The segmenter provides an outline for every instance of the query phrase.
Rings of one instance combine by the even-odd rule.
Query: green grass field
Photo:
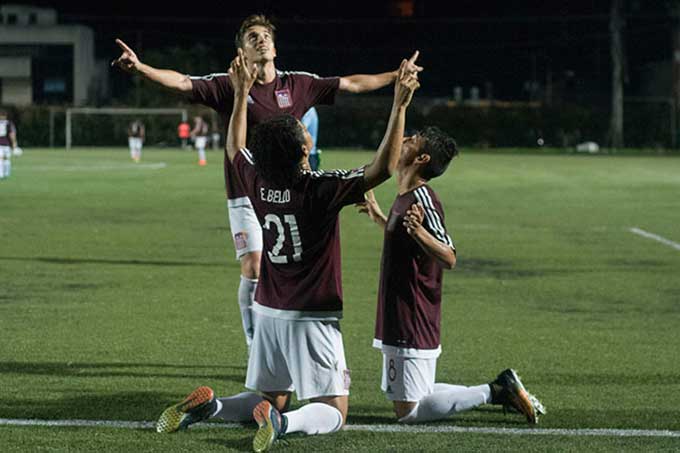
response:
[[[154,421],[165,407],[200,385],[211,385],[221,396],[243,391],[246,355],[236,298],[239,270],[228,231],[220,153],[209,154],[207,168],[196,165],[194,152],[144,150],[142,165],[133,165],[124,149],[60,151],[28,150],[13,162],[13,176],[0,184],[0,419]],[[680,158],[577,156],[497,155],[464,150],[447,174],[432,183],[444,203],[448,228],[458,248],[458,267],[445,275],[442,351],[437,381],[473,385],[489,381],[504,367],[516,367],[529,390],[542,399],[548,410],[537,428],[680,430],[680,250],[630,232],[633,226],[680,243]],[[379,390],[381,355],[371,347],[382,231],[348,207],[342,215],[345,316],[342,325],[352,380],[349,425],[393,424],[392,409]],[[394,433],[346,431],[330,436],[289,436],[287,447],[293,451],[619,451],[680,450],[679,437],[546,436],[470,433]],[[196,429],[166,437],[149,430],[82,427],[21,427],[0,425],[0,451],[248,451],[255,428]],[[523,419],[488,406],[430,426],[526,428]],[[348,168],[368,162],[371,153],[330,151],[323,154],[324,166]],[[392,180],[376,191],[385,210],[396,194]]]

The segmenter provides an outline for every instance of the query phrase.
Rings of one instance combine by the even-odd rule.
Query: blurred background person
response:
[[[187,149],[188,140],[190,137],[190,131],[191,129],[189,123],[183,120],[178,126],[178,136],[180,140],[182,149]]]
[[[141,160],[141,153],[145,136],[145,125],[138,119],[136,119],[128,125],[128,140],[130,155],[133,161],[137,163]]]
[[[207,122],[200,116],[196,116],[194,119],[194,124],[190,134],[194,144],[194,146],[198,153],[200,166],[205,166],[207,163],[205,149],[207,144],[209,133],[209,127]]]
[[[17,145],[16,132],[16,128],[13,122],[9,120],[6,111],[0,111],[0,179],[8,178],[11,173],[11,157],[13,153],[20,156],[21,152]]]

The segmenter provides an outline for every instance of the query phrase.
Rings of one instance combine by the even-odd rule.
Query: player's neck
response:
[[[268,61],[262,64],[257,63],[257,76],[256,83],[261,84],[267,84],[272,82],[276,77],[276,69],[273,61]]]
[[[402,195],[415,189],[427,183],[427,181],[421,177],[418,173],[416,168],[412,167],[408,167],[397,171],[397,178],[398,194]]]

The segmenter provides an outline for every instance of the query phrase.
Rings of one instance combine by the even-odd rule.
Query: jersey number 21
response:
[[[278,215],[269,213],[265,217],[263,228],[271,231],[275,226],[277,236],[275,245],[271,250],[267,252],[269,258],[272,263],[282,264],[286,264],[292,261],[297,262],[301,261],[302,245],[296,219],[294,215],[287,214],[283,216],[283,221]],[[284,222],[288,228],[293,248],[293,255],[280,255],[286,240],[286,229]]]

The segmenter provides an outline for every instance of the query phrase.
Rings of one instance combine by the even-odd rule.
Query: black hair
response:
[[[279,115],[255,126],[250,137],[250,148],[253,154],[255,169],[266,181],[278,187],[290,187],[297,181],[301,174],[300,164],[304,154],[302,147],[305,142],[304,133],[297,119],[290,115]]]
[[[253,14],[244,19],[240,26],[235,38],[235,47],[238,49],[244,47],[244,35],[249,28],[253,26],[264,26],[269,32],[273,41],[274,41],[276,28],[272,22],[264,15],[260,14]]]
[[[458,149],[456,141],[450,136],[437,127],[429,127],[418,133],[424,140],[422,152],[429,155],[430,159],[421,171],[420,176],[427,180],[437,177],[444,173],[453,158],[458,155]]]

